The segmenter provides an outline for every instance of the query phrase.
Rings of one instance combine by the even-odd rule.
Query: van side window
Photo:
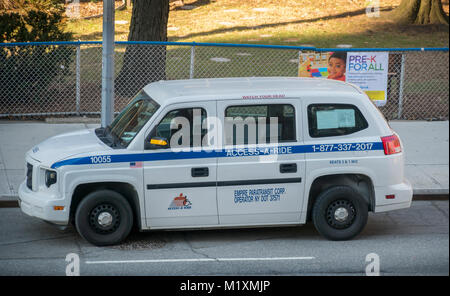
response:
[[[201,146],[203,137],[208,131],[202,126],[203,120],[208,116],[204,108],[185,108],[183,109],[178,109],[168,112],[158,125],[153,129],[148,138],[149,141],[152,138],[161,138],[166,140],[169,146],[164,148],[170,148],[170,144],[172,140],[177,141],[177,147],[196,147]],[[199,141],[196,141],[194,138],[198,133],[200,133]],[[162,148],[155,147],[154,149],[160,149]],[[175,135],[177,138],[172,139]],[[172,126],[176,124],[176,127]]]
[[[341,136],[351,134],[365,129],[368,127],[368,123],[360,111],[356,106],[348,104],[314,104],[308,106],[308,115],[309,133],[312,138],[321,137]]]
[[[295,110],[292,105],[284,104],[272,104],[270,105],[254,105],[232,106],[226,108],[225,113],[224,131],[225,137],[225,145],[267,144],[270,143],[296,141],[295,118]]]

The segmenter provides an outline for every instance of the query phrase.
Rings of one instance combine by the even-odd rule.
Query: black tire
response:
[[[111,190],[100,190],[88,194],[80,203],[77,208],[75,216],[75,222],[78,233],[89,242],[97,246],[102,246],[118,244],[126,238],[130,232],[133,225],[133,212],[127,200],[120,194]],[[103,212],[106,217],[106,221],[110,225],[101,225],[99,218]]]
[[[335,186],[326,190],[319,195],[314,205],[312,213],[312,218],[316,229],[322,236],[330,240],[338,241],[351,239],[358,235],[363,229],[367,223],[368,217],[368,204],[360,194],[350,187],[346,186]]]

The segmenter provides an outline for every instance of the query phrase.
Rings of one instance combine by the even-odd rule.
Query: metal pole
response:
[[[79,114],[80,112],[80,99],[81,93],[80,80],[80,55],[81,53],[80,48],[80,44],[77,45],[76,56],[76,113]]]
[[[300,75],[300,72],[301,58],[302,51],[300,50],[299,50],[297,59],[298,61],[297,73],[297,77],[301,76]]]
[[[101,122],[101,126],[105,127],[112,122],[114,114],[114,0],[103,0],[103,31],[102,54],[102,99]]]
[[[192,46],[191,48],[190,65],[190,79],[193,79],[194,77],[194,73],[195,57],[195,46]]]
[[[402,53],[401,60],[400,82],[399,89],[399,99],[398,112],[397,119],[401,119],[403,106],[403,98],[404,80],[404,72],[405,58],[405,54]]]

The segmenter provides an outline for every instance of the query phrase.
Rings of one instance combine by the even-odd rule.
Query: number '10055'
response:
[[[91,161],[91,163],[95,164],[98,163],[110,163],[111,161],[111,156],[107,155],[109,156],[94,156],[90,157]]]

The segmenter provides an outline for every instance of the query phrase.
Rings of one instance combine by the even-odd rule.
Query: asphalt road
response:
[[[22,214],[18,208],[0,208],[0,275],[65,275],[67,265],[75,261],[66,262],[67,253],[76,253],[79,257],[81,275],[284,275],[365,275],[367,265],[373,263],[373,259],[366,261],[366,256],[372,252],[378,255],[381,275],[449,275],[449,201],[414,201],[411,208],[387,213],[371,214],[368,224],[362,234],[352,241],[334,242],[323,240],[311,224],[300,227],[194,231],[183,231],[134,233],[123,245],[111,247],[95,247],[83,240],[73,228],[62,231],[46,223]]]

